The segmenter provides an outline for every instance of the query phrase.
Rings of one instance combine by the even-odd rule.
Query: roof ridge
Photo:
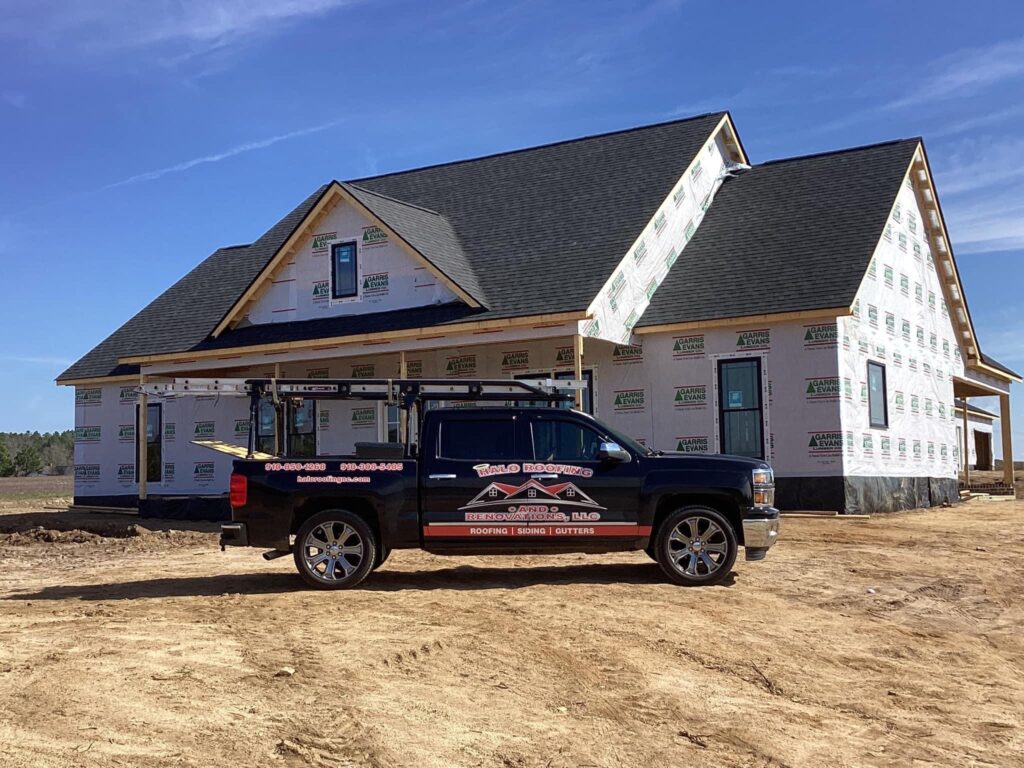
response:
[[[350,184],[393,177],[415,172],[446,167],[506,156],[510,156],[594,139],[630,133],[713,117],[721,117],[729,114],[727,110],[722,110],[688,117],[664,121],[567,139],[560,140],[532,146],[498,152],[462,159],[443,162],[371,176],[362,177],[346,182]]]
[[[838,155],[906,143],[918,143],[924,141],[921,136],[890,140],[857,146],[800,155],[770,160],[755,164],[753,168],[790,162]]]
[[[441,218],[446,217],[438,211],[403,200],[369,189],[353,182],[341,181],[337,181],[338,185],[353,187],[358,190],[395,203],[403,205],[435,215]]]

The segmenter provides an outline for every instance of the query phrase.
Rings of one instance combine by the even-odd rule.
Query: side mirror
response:
[[[620,446],[617,442],[602,442],[599,447],[598,456],[599,460],[620,463],[628,463],[631,459],[631,454]]]

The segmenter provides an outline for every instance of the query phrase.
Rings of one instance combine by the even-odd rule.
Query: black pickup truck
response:
[[[521,398],[555,400],[555,396],[517,395],[515,407],[423,408],[404,443],[357,444],[355,456],[306,459],[266,458],[236,459],[230,482],[232,522],[222,525],[221,545],[269,548],[267,559],[292,553],[301,578],[316,588],[338,589],[356,586],[395,549],[419,548],[442,555],[527,554],[645,550],[672,581],[686,586],[717,584],[729,574],[741,545],[748,560],[762,560],[778,535],[772,470],[764,461],[736,456],[668,453],[649,449],[586,414],[564,408],[523,406]]]

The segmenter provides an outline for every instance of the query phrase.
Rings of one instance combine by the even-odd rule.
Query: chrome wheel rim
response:
[[[344,580],[353,574],[363,562],[364,554],[364,543],[362,538],[353,527],[342,521],[326,521],[314,527],[305,537],[302,543],[302,556],[307,569],[314,577],[327,582],[334,582]]]
[[[725,533],[720,525],[708,517],[696,515],[681,520],[672,530],[666,544],[670,561],[678,572],[689,577],[704,578],[718,571],[725,563],[728,553],[729,544]]]

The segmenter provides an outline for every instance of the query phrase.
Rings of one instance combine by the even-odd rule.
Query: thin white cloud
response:
[[[183,172],[200,165],[213,163],[255,150],[263,149],[284,141],[310,135],[336,126],[342,123],[342,118],[330,122],[299,130],[289,132],[264,139],[244,143],[214,154],[198,157],[159,169],[138,174],[126,178],[103,186],[100,190],[106,190],[146,181],[153,181],[169,174]]]
[[[321,16],[337,8],[352,4],[353,0],[149,0],[140,3],[135,0],[21,0],[5,8],[0,20],[0,37],[24,40],[47,47],[70,45],[83,50],[100,51],[178,43],[201,49],[214,47],[270,30],[277,30],[281,25],[301,19]]]
[[[930,67],[932,73],[910,90],[910,94],[885,104],[885,109],[897,109],[947,99],[969,96],[1003,82],[1024,77],[1024,37],[984,47],[963,49],[938,59]]]
[[[11,355],[0,353],[0,361],[7,363],[15,363],[36,365],[57,366],[69,366],[73,361],[69,359],[56,357]]]
[[[944,124],[934,130],[928,130],[924,137],[929,140],[957,135],[982,128],[986,128],[1003,123],[1013,118],[1024,115],[1024,105],[1015,105],[1005,109],[988,112],[961,120]]]

